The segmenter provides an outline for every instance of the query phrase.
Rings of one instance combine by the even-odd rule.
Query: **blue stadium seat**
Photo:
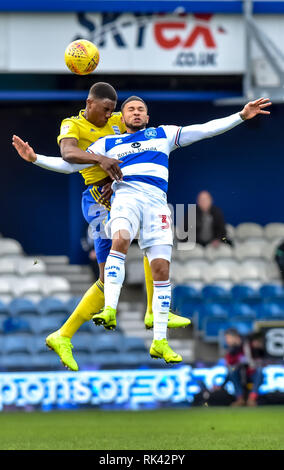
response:
[[[207,301],[219,302],[226,301],[230,300],[231,296],[231,292],[223,286],[217,285],[211,284],[213,285],[208,285],[204,286],[201,292],[202,294],[203,299]]]
[[[236,317],[238,318],[231,318],[229,322],[228,327],[236,329],[242,335],[246,335],[252,332],[253,331],[254,319]]]
[[[10,334],[5,336],[4,335],[2,349],[3,347],[3,353],[6,355],[10,355],[16,353],[25,353],[30,354],[33,352],[34,348],[33,339],[34,341],[34,336],[30,334],[18,334],[16,335]]]
[[[66,306],[64,302],[63,302],[59,299],[55,297],[45,297],[39,301],[37,307],[40,314],[43,315],[64,314],[67,316],[69,313],[69,311]]]
[[[257,319],[268,320],[284,320],[284,308],[277,303],[272,302],[268,302],[260,305],[257,310]]]
[[[67,310],[70,315],[75,309],[81,300],[82,298],[82,296],[73,296],[67,301],[65,303],[66,310]]]
[[[204,329],[204,319],[207,318],[214,318],[227,319],[228,315],[227,311],[222,304],[214,303],[206,303],[201,306],[198,310],[196,315],[195,316],[195,325],[200,332]]]
[[[15,317],[11,316],[6,318],[3,322],[2,327],[3,331],[5,334],[16,333],[24,333],[29,332],[27,333],[32,333],[33,331],[31,324],[24,318],[20,317]]]
[[[92,363],[104,366],[119,364],[119,356],[121,353],[123,346],[123,341],[124,337],[120,333],[114,332],[110,332],[108,333],[104,333],[100,335],[96,336],[95,340],[93,343],[92,348],[93,352],[92,357]]]
[[[244,302],[252,304],[256,303],[260,301],[260,295],[259,290],[249,285],[236,284],[231,288],[231,292],[232,300],[238,302]]]
[[[107,352],[120,353],[123,349],[123,342],[125,338],[124,336],[119,333],[115,332],[111,332],[107,333],[103,333],[100,335],[96,336],[96,337],[92,344],[92,351],[96,353]]]
[[[54,315],[39,316],[37,320],[37,324],[35,325],[36,329],[35,333],[42,334],[49,334],[59,329],[66,319],[66,315],[62,314],[52,314]]]
[[[232,304],[229,311],[230,317],[230,318],[235,317],[253,319],[256,317],[256,309],[251,306],[245,303],[239,302],[237,302]]]
[[[72,339],[72,343],[74,347],[74,353],[80,353],[78,352],[91,354],[93,350],[93,342],[96,341],[96,340],[92,334],[87,332],[78,331],[73,337]]]
[[[124,365],[135,365],[137,366],[150,363],[152,360],[143,340],[138,337],[124,337],[123,342],[123,349],[120,355],[120,359]]]
[[[203,327],[204,333],[203,339],[204,337],[204,341],[209,342],[217,342],[219,338],[221,331],[225,331],[229,326],[230,324],[227,319],[221,318],[216,318],[218,317],[213,318],[208,317],[204,319]]]
[[[9,304],[9,308],[11,315],[20,315],[28,313],[34,313],[32,314],[38,313],[37,307],[35,303],[31,300],[23,297],[21,298],[16,298],[12,300]]]
[[[122,346],[124,351],[129,353],[136,352],[147,352],[147,350],[144,342],[142,338],[136,337],[124,337],[123,340]]]
[[[282,285],[270,284],[265,284],[263,285],[262,285],[259,291],[262,299],[265,301],[273,301],[279,299],[284,299],[284,288]]]
[[[10,313],[9,306],[7,304],[0,300],[0,317],[5,317],[9,315],[10,315]]]
[[[195,287],[187,285],[177,285],[173,288],[172,295],[172,305],[173,309],[177,311],[186,316],[187,312],[190,317],[191,311],[196,309],[197,305],[199,305],[201,297],[200,291],[195,288]]]

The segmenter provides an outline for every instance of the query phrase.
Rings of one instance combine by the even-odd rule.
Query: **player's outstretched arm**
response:
[[[104,171],[109,175],[112,180],[121,181],[123,176],[119,165],[119,161],[115,159],[96,154],[95,152],[86,152],[78,147],[78,139],[65,137],[60,142],[60,149],[63,160],[69,163],[76,164],[99,164]]]
[[[247,103],[241,111],[232,115],[222,118],[213,120],[206,123],[182,127],[180,133],[178,140],[178,145],[185,146],[206,138],[210,138],[228,131],[246,120],[251,119],[259,114],[269,115],[271,113],[265,109],[272,104],[268,98],[260,98],[260,99]]]
[[[245,105],[243,109],[240,113],[241,118],[244,120],[250,119],[255,117],[256,115],[261,114],[269,115],[270,113],[271,112],[264,109],[268,107],[272,104],[269,98],[260,98],[260,99],[250,102]]]
[[[38,159],[33,149],[28,143],[29,142],[24,142],[22,139],[15,135],[13,135],[12,140],[12,144],[17,151],[20,157],[29,162],[34,162]]]
[[[12,144],[17,151],[20,156],[25,160],[43,168],[53,171],[67,174],[77,172],[85,168],[92,166],[92,164],[86,165],[73,165],[68,163],[57,157],[49,157],[42,155],[36,154],[33,149],[28,143],[23,141],[20,137],[14,135],[12,139]]]

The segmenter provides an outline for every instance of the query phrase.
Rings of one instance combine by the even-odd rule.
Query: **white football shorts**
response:
[[[131,242],[137,235],[139,247],[143,250],[154,245],[173,245],[173,240],[171,214],[166,201],[161,199],[155,198],[151,195],[143,194],[134,189],[130,188],[120,188],[116,193],[111,205],[110,219],[105,226],[105,232],[110,239],[116,231],[125,229],[130,232]],[[122,222],[125,218],[125,224]],[[118,225],[115,221],[120,222]]]

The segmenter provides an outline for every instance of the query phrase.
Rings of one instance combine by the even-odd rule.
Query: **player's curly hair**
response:
[[[116,91],[109,83],[103,82],[98,82],[94,84],[93,84],[89,91],[89,96],[99,99],[109,99],[116,102],[117,100],[117,95]]]

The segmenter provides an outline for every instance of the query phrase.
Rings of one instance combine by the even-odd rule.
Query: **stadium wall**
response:
[[[11,145],[11,138],[14,133],[29,141],[39,153],[59,156],[59,149],[56,142],[61,119],[76,112],[83,107],[84,103],[33,102],[29,103],[5,104],[0,111],[3,138],[2,163],[0,177],[1,220],[0,231],[4,236],[20,240],[27,254],[65,254],[70,256],[72,262],[85,262],[86,258],[80,247],[80,239],[85,230],[85,226],[80,207],[83,183],[80,175],[63,175],[43,170],[20,160]],[[197,193],[202,189],[208,189],[212,194],[216,204],[224,210],[226,221],[234,225],[246,221],[253,221],[264,225],[270,222],[284,222],[284,216],[280,201],[284,200],[284,189],[283,185],[284,163],[282,155],[281,135],[284,123],[283,113],[284,105],[273,105],[270,117],[260,117],[245,123],[224,135],[195,144],[190,147],[178,150],[171,155],[170,163],[169,202],[173,204],[179,203],[194,203]],[[238,111],[239,107],[216,106],[207,102],[164,102],[150,102],[151,125],[155,126],[161,124],[193,124],[224,116]]]

